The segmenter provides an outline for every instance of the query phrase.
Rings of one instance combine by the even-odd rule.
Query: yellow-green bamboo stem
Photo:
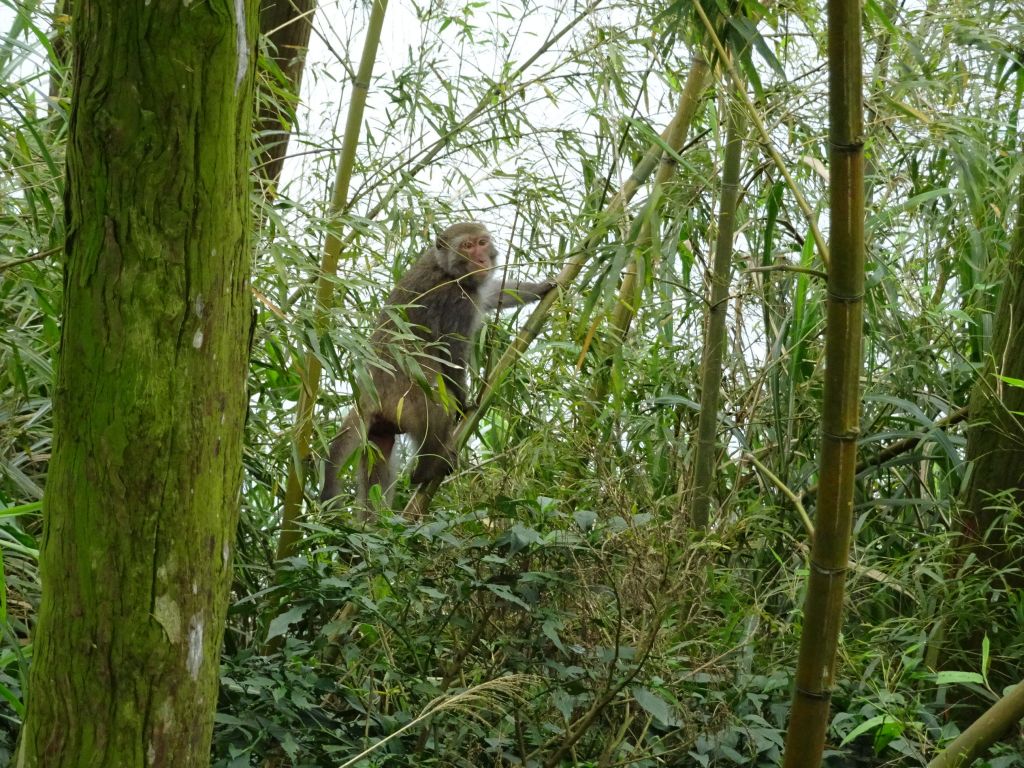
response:
[[[746,125],[741,105],[730,98],[727,107],[727,139],[723,171],[715,256],[708,280],[710,286],[706,328],[702,352],[700,406],[694,467],[694,481],[690,498],[690,518],[695,528],[707,528],[711,500],[715,461],[718,450],[716,438],[724,353],[726,342],[726,318],[732,270],[733,244],[736,225],[742,146]],[[680,508],[680,517],[688,511]]]
[[[820,483],[799,656],[783,768],[816,768],[820,763],[826,735],[849,557],[859,415],[859,380],[862,368],[862,340],[864,273],[864,208],[861,15],[859,0],[828,0],[831,237],[832,257],[829,267],[825,349],[826,365],[823,399]]]
[[[609,379],[607,370],[608,350],[616,348],[627,335],[639,305],[642,286],[638,284],[640,268],[652,238],[652,222],[655,218],[655,211],[651,209],[642,224],[640,232],[633,246],[633,255],[622,276],[616,304],[609,319],[610,337],[606,343],[596,346],[597,358],[599,362],[591,398],[592,408],[596,408],[606,398]],[[664,152],[653,185],[651,197],[652,204],[659,199],[661,190],[675,175],[678,164],[675,156],[681,150],[703,93],[707,86],[710,70],[705,58],[699,51],[692,58],[690,70],[682,91],[676,113],[664,134],[664,141],[674,152]]]
[[[304,496],[304,465],[310,453],[313,408],[318,394],[322,366],[317,356],[310,351],[306,355],[301,371],[301,387],[294,426],[292,456],[289,466],[277,554],[279,560],[293,555],[300,536],[298,524]],[[352,95],[347,116],[344,138],[330,209],[333,216],[346,210],[351,179],[365,105],[387,6],[387,0],[375,0],[372,6],[366,37],[358,69],[353,82]],[[334,292],[334,284],[342,242],[333,228],[328,233],[321,262],[321,270],[317,285],[313,321],[318,337],[323,336],[329,321]]]
[[[1024,718],[1024,682],[1021,682],[983,714],[928,764],[928,768],[967,768],[990,746],[1005,735],[1014,725]]]
[[[829,249],[817,223],[816,217],[800,188],[792,177],[783,158],[775,148],[767,129],[745,90],[740,89],[741,98],[749,120],[755,127],[766,151],[785,181],[807,221],[820,256],[827,268],[829,261]],[[734,64],[730,59],[700,3],[694,3],[693,5],[733,82],[739,89],[742,79]]]

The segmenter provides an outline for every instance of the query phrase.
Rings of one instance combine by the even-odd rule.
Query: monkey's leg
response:
[[[445,477],[455,469],[456,455],[451,443],[451,437],[453,429],[453,419],[442,406],[433,404],[427,411],[428,417],[422,425],[422,429],[412,433],[418,444],[416,463],[411,476],[412,482],[418,484]]]
[[[332,440],[328,456],[325,462],[324,475],[324,483],[321,495],[321,501],[325,506],[340,495],[339,473],[341,468],[361,446],[362,439],[361,432],[362,420],[358,412],[354,408],[347,415],[337,436]]]
[[[393,452],[396,440],[396,434],[392,426],[384,429],[372,427],[367,439],[372,446],[360,463],[359,483],[360,487],[360,499],[363,503],[363,519],[367,518],[371,512],[369,501],[369,489],[379,484],[385,506],[390,506],[395,480]]]

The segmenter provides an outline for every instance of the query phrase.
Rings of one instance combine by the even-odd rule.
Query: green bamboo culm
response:
[[[310,453],[313,408],[318,394],[322,363],[312,351],[307,351],[301,373],[302,386],[297,407],[293,438],[292,460],[289,466],[281,528],[277,550],[277,559],[282,560],[294,554],[300,537],[298,524],[304,496],[304,465]],[[387,7],[387,0],[375,0],[372,7],[365,41],[358,69],[354,79],[333,195],[330,205],[330,215],[335,217],[347,209],[349,189],[366,101]],[[326,239],[316,291],[313,322],[317,338],[322,337],[328,327],[334,295],[334,284],[342,243],[335,228],[331,228]]]
[[[993,744],[1001,738],[1024,717],[1024,680],[1016,685],[934,758],[928,763],[928,768],[967,768]]]
[[[736,224],[743,139],[746,128],[745,114],[738,95],[727,104],[727,134],[714,263],[709,278],[709,297],[701,369],[700,410],[692,489],[689,512],[694,526],[701,529],[706,528],[709,522],[715,461],[718,449],[716,438],[724,353],[726,341],[726,320],[732,271],[733,247]]]
[[[826,365],[822,412],[823,427],[818,498],[803,624],[791,714],[786,741],[784,768],[814,768],[820,765],[827,730],[851,534],[853,496],[859,416],[859,379],[862,367],[862,345],[864,270],[864,203],[861,14],[859,0],[830,0],[828,4],[828,48],[829,72],[831,255],[828,276],[827,322],[825,344]]]
[[[652,223],[656,218],[656,211],[648,210],[633,248],[633,255],[628,266],[623,272],[616,303],[608,319],[609,337],[604,343],[595,344],[595,358],[599,361],[590,400],[588,422],[601,407],[608,392],[612,354],[625,340],[640,303],[642,290],[639,277],[652,240]],[[676,154],[681,150],[708,82],[710,69],[704,56],[698,48],[691,61],[691,66],[679,100],[676,114],[665,132],[665,142]],[[663,199],[662,190],[675,176],[678,165],[675,154],[665,151],[662,156],[654,181],[650,199],[653,203]]]

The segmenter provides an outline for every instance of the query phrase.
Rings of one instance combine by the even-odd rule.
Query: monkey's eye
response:
[[[491,241],[489,237],[479,237],[481,238],[461,241],[458,246],[458,250],[462,252],[469,252],[478,247],[485,247],[489,246]]]

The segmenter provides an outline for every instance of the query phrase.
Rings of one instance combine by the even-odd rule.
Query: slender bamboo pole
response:
[[[862,367],[862,338],[864,274],[864,208],[861,15],[859,0],[828,0],[828,28],[830,151],[831,258],[828,271],[827,327],[825,345],[826,363],[822,419],[823,426],[818,502],[800,648],[791,713],[786,742],[784,768],[815,768],[820,765],[829,717],[829,703],[834,677],[850,543],[859,415],[859,380]]]
[[[808,222],[813,239],[824,264],[827,266],[829,261],[829,249],[818,226],[815,214],[787,167],[785,161],[776,149],[769,133],[745,89],[740,89],[740,94],[749,119],[756,129],[763,143],[764,150],[769,156],[782,176]],[[733,82],[738,86],[743,80],[734,64],[729,58],[725,49],[707,15],[699,2],[693,5]]]
[[[292,459],[289,464],[281,529],[277,550],[277,560],[293,555],[300,536],[298,524],[304,496],[304,465],[310,453],[313,408],[318,393],[322,366],[318,357],[311,350],[306,354],[301,373],[301,388],[294,427]],[[353,82],[352,96],[347,116],[344,138],[333,194],[329,210],[333,216],[346,210],[349,190],[364,110],[387,6],[389,0],[375,0],[372,6],[366,37],[358,69]],[[313,321],[318,337],[323,335],[328,325],[334,293],[334,284],[342,243],[335,230],[330,229],[325,243],[317,285]]]
[[[633,255],[629,264],[623,272],[616,304],[609,319],[609,339],[595,349],[599,362],[590,400],[590,409],[598,409],[606,397],[609,383],[610,350],[616,349],[626,337],[639,305],[642,287],[637,284],[641,265],[645,259],[644,252],[650,245],[655,211],[651,210],[645,218],[633,247]],[[699,50],[691,58],[691,66],[680,97],[676,113],[665,133],[665,143],[678,154],[683,145],[709,80],[710,69],[705,58]],[[663,187],[671,181],[677,171],[678,163],[673,153],[664,152],[653,185],[651,202],[658,200]]]
[[[708,525],[717,443],[718,411],[726,336],[726,318],[732,271],[733,243],[735,234],[742,148],[746,124],[738,93],[735,100],[729,97],[727,107],[727,134],[714,263],[709,277],[710,291],[701,367],[700,409],[690,508],[690,518],[696,528],[703,529]],[[737,83],[737,88],[742,90],[742,83]]]

